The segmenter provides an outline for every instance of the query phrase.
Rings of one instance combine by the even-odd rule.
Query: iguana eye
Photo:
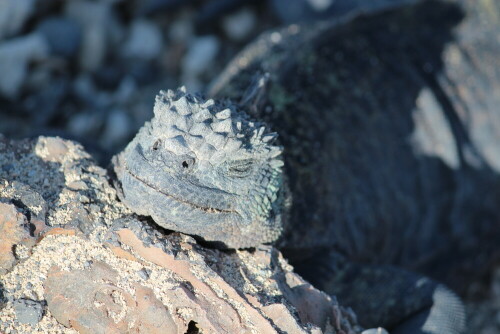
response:
[[[228,169],[229,174],[230,176],[239,177],[243,177],[248,176],[251,172],[253,168],[253,161],[251,160],[239,160],[241,161],[236,161],[231,164]]]

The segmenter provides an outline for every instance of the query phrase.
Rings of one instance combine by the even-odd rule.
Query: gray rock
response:
[[[360,334],[389,334],[384,328],[378,327],[380,328],[373,328],[365,330]]]
[[[95,135],[96,129],[103,125],[103,121],[101,113],[91,112],[83,112],[74,115],[68,123],[67,128],[70,132],[76,136],[83,137],[87,137],[91,135]]]
[[[18,299],[13,302],[13,307],[16,314],[17,319],[20,323],[29,324],[35,326],[41,319],[43,315],[43,306],[40,302],[28,299]]]
[[[12,99],[17,97],[26,78],[28,65],[31,61],[41,59],[47,56],[49,48],[47,41],[40,34],[32,34],[4,42],[0,44],[0,95]]]
[[[202,333],[237,333],[244,332],[271,333],[308,333],[339,332],[354,334],[361,332],[353,314],[339,305],[336,300],[317,290],[294,273],[279,251],[270,246],[263,246],[251,251],[245,250],[230,253],[207,248],[196,243],[194,239],[179,233],[163,234],[147,223],[137,219],[118,201],[105,170],[97,166],[79,144],[52,137],[41,137],[35,140],[13,141],[0,137],[0,166],[10,163],[18,173],[17,180],[27,182],[34,190],[41,189],[48,204],[47,218],[52,224],[40,238],[27,259],[21,261],[8,273],[0,276],[0,292],[3,285],[11,296],[30,296],[37,292],[36,300],[45,300],[46,304],[23,298],[6,304],[10,306],[0,309],[0,333],[24,332],[61,333],[77,331],[81,333],[102,333],[103,328],[112,333],[187,333],[194,321]],[[75,235],[75,219],[86,215],[86,227],[83,235]],[[11,197],[10,193],[0,183],[0,195]],[[21,328],[20,322],[35,325],[32,329]],[[0,167],[0,178],[9,179],[11,174],[5,174]],[[29,171],[35,171],[35,178],[29,176]],[[5,184],[9,187],[11,182],[4,180]]]
[[[219,50],[220,44],[218,39],[214,36],[205,36],[203,37],[199,37],[193,40],[185,57],[182,64],[183,70],[185,75],[190,76],[194,76],[198,75],[202,73],[211,65],[215,58]]]
[[[59,112],[59,108],[63,99],[67,96],[69,84],[69,79],[66,77],[51,78],[50,83],[39,87],[35,93],[31,94],[22,102],[25,109],[30,115],[33,122],[36,126],[47,125],[50,120]]]
[[[50,46],[51,51],[53,54],[65,57],[69,57],[75,55],[81,43],[82,37],[82,30],[80,25],[73,20],[62,17],[54,17],[45,20],[37,27],[37,31],[41,33],[47,40]]]
[[[224,17],[223,22],[223,27],[226,34],[230,39],[237,41],[241,41],[249,37],[250,34],[255,27],[256,23],[256,17],[254,12],[248,9],[243,9],[235,13]]]
[[[35,0],[2,0],[0,3],[0,40],[6,37],[14,35],[20,30],[25,22],[30,16],[33,11]]]
[[[171,23],[168,33],[169,40],[178,43],[188,43],[193,38],[194,32],[194,27],[192,21],[187,17],[182,17]]]
[[[356,0],[273,0],[269,3],[276,14],[283,22],[288,23],[303,21],[324,20],[333,17],[338,17],[354,11],[359,11],[370,12],[390,7],[402,3],[410,3],[414,0],[376,0],[372,1]]]
[[[79,62],[82,69],[90,71],[94,71],[101,66],[108,51],[108,44],[111,24],[113,19],[111,10],[111,6],[109,3],[85,1],[85,0],[68,1],[65,9],[65,13],[67,17],[74,20],[82,25],[83,30],[81,50],[79,56]]]
[[[131,122],[127,114],[121,110],[116,109],[110,112],[108,116],[105,124],[105,128],[101,137],[101,141],[102,141],[105,147],[111,147],[115,145],[119,144],[125,141],[129,136],[133,135],[133,131],[131,126]]]
[[[147,15],[155,13],[162,11],[171,10],[186,4],[194,0],[136,0],[135,3],[134,13],[138,15]]]
[[[144,60],[151,60],[159,56],[162,50],[163,41],[161,32],[158,26],[144,19],[140,19],[133,22],[130,28],[128,39],[123,48],[123,53],[125,57],[136,58]]]
[[[182,82],[187,88],[193,91],[202,91],[202,85],[199,78],[213,63],[218,53],[220,45],[219,40],[214,36],[196,37],[190,44],[189,49],[182,62]]]

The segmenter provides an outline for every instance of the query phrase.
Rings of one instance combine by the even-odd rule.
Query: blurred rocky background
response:
[[[40,135],[55,135],[80,141],[102,163],[106,163],[111,155],[121,149],[131,138],[142,124],[152,116],[152,107],[155,95],[160,89],[175,88],[183,84],[191,91],[203,92],[207,85],[242,47],[262,32],[271,28],[303,20],[313,20],[342,15],[363,5],[364,11],[407,0],[377,0],[369,2],[358,0],[111,0],[0,0],[0,132],[12,138],[34,137]]]
[[[270,4],[263,1],[235,0],[200,1],[188,0],[137,0],[131,1],[109,0],[1,0],[0,5],[0,133],[16,138],[42,135],[56,135],[80,141],[103,163],[128,142],[142,124],[151,117],[154,97],[158,90],[186,85],[189,90],[202,92],[208,83],[243,46],[262,31],[281,24],[280,19],[269,10]]]

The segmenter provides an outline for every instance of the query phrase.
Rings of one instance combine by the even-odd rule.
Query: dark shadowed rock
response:
[[[80,46],[82,38],[82,28],[78,23],[70,19],[62,17],[53,17],[45,19],[36,29],[36,30],[46,38],[50,47],[52,54],[64,57],[70,57],[76,54]]]

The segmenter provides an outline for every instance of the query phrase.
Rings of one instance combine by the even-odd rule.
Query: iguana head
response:
[[[120,168],[115,168],[122,185],[125,203],[137,213],[152,216],[156,223],[166,228],[199,236],[209,241],[219,241],[232,248],[248,247],[276,240],[282,230],[281,207],[283,199],[282,178],[283,161],[281,156],[282,148],[274,144],[277,134],[267,132],[265,126],[249,120],[245,114],[229,103],[219,103],[186,93],[185,88],[174,91],[161,92],[156,98],[153,119],[144,126],[118,159]]]

